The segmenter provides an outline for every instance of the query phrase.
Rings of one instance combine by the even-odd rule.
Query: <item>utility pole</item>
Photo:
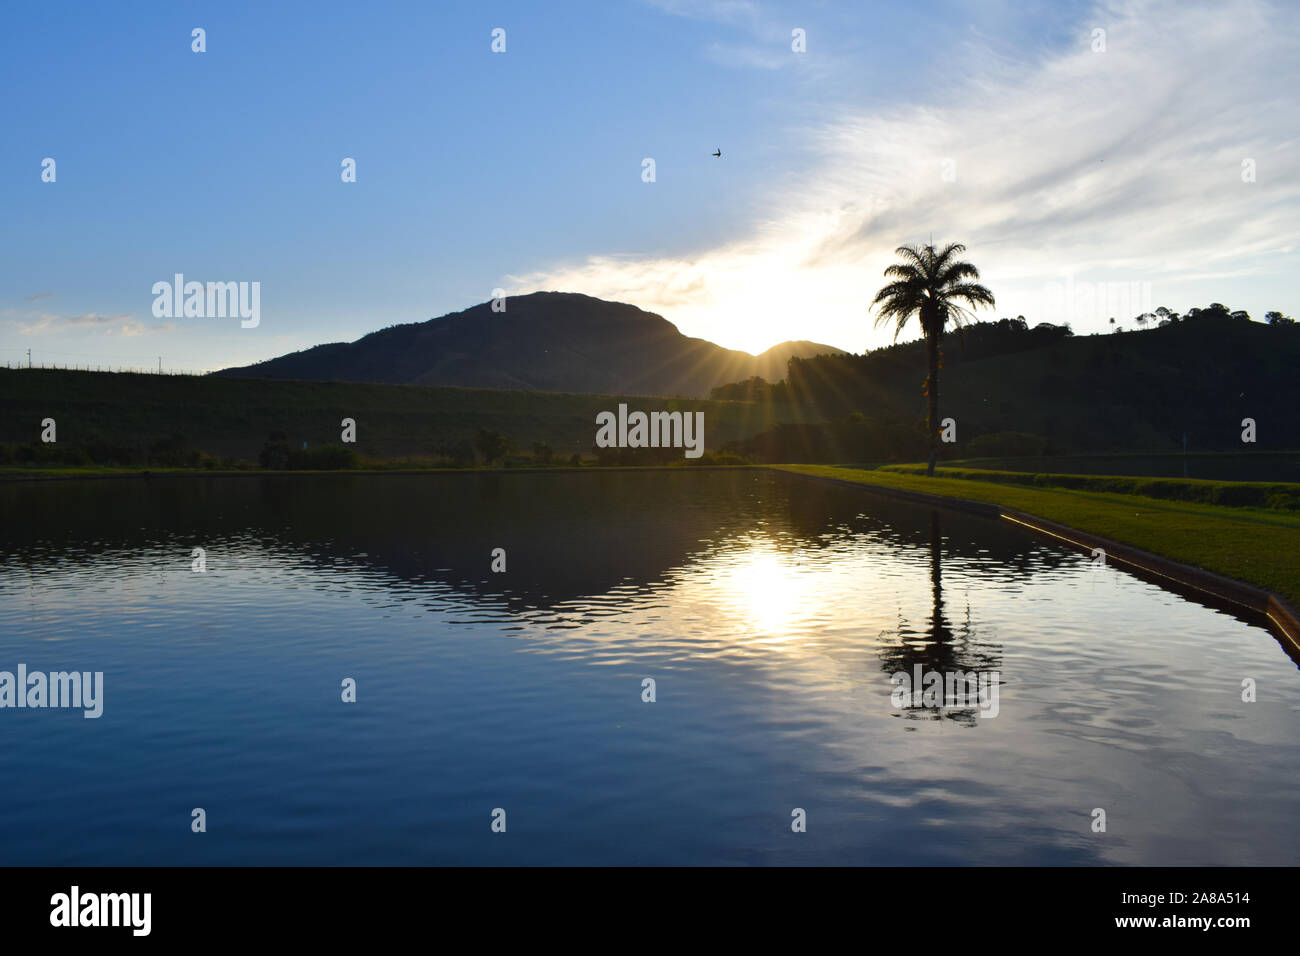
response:
[[[32,367],[31,350],[29,347],[27,351],[29,363],[28,361],[28,366],[29,370]]]
[[[163,357],[159,356],[159,373],[161,376],[162,372],[162,358]]]

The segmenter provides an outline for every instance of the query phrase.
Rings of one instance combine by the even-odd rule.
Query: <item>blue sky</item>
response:
[[[1081,333],[1105,328],[1105,294],[1150,289],[1151,303],[1180,310],[1218,300],[1261,317],[1266,308],[1296,314],[1300,196],[1297,7],[1244,0],[1209,3],[765,3],[758,0],[636,0],[624,3],[12,4],[3,12],[0,177],[0,359],[133,365],[215,369],[466,308],[502,288],[513,294],[543,289],[586,292],[659,311],[687,333],[755,352],[788,338],[810,338],[858,351],[888,342],[866,311],[896,244],[961,240],[999,300],[994,314],[1070,323]],[[152,285],[180,271],[193,280],[261,282],[261,324],[245,330],[232,318],[154,318]],[[340,182],[342,158],[356,158],[357,183]],[[206,29],[207,52],[191,52],[192,28]],[[506,53],[491,52],[491,30],[506,29]],[[41,182],[43,158],[56,160],[56,182]],[[642,158],[656,160],[656,182],[642,182]],[[791,51],[792,29],[806,31],[806,53]],[[1254,161],[1255,181],[1242,182],[1242,161]]]

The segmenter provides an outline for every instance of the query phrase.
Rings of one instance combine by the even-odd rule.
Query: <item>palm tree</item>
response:
[[[927,475],[932,477],[939,454],[938,381],[942,335],[949,321],[959,328],[972,314],[959,303],[963,301],[971,306],[994,305],[994,296],[986,287],[977,283],[979,272],[973,264],[953,258],[966,250],[964,245],[952,243],[938,252],[932,244],[921,247],[900,246],[894,252],[905,261],[888,266],[883,275],[894,280],[880,290],[870,306],[881,306],[876,318],[876,326],[891,320],[896,321],[895,340],[911,316],[917,314],[926,341],[928,365],[925,393],[928,399],[928,427],[930,450]]]

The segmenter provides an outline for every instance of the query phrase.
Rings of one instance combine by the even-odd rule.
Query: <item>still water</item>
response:
[[[0,864],[1293,864],[1300,860],[1300,672],[1268,631],[996,522],[767,471],[686,471],[406,476],[320,476],[30,482],[0,484],[0,671],[103,671],[103,716],[87,720],[78,709],[0,709]],[[892,673],[994,673],[996,704],[935,708],[898,700]],[[1258,701],[1242,702],[1242,679],[1256,681]],[[207,832],[191,832],[193,809],[205,810]],[[356,680],[356,702],[342,702],[344,678]],[[505,549],[505,573],[491,571],[495,548]],[[206,572],[193,571],[194,548],[204,548]],[[1105,811],[1106,832],[1093,832],[1096,808]],[[492,832],[498,807],[507,831]]]

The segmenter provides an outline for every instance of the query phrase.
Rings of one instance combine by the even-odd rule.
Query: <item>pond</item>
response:
[[[1261,622],[1203,605],[1005,524],[777,472],[682,469],[657,472],[197,477],[0,484],[0,672],[103,674],[98,717],[54,706],[0,708],[0,864],[1152,864],[1294,864],[1300,855],[1300,673]],[[1242,701],[1247,678],[1258,699]]]

